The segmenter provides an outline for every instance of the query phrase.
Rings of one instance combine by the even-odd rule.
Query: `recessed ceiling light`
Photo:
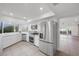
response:
[[[42,6],[41,8],[40,6],[40,10],[43,10]]]
[[[76,23],[78,20],[76,17],[75,19]]]
[[[22,17],[25,19],[26,19],[26,17]]]
[[[31,22],[31,20],[27,20],[27,22]]]
[[[12,16],[15,15],[13,13],[9,13],[11,17]]]

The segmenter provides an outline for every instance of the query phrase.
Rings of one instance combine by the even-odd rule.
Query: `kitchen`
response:
[[[53,55],[55,54],[58,47],[58,40],[59,36],[58,32],[59,34],[58,27],[59,21],[56,16],[55,13],[52,12],[49,7],[48,4],[18,4],[14,3],[16,4],[0,4],[0,6],[2,6],[0,10],[3,10],[1,11],[0,20],[0,43],[1,41],[0,46],[0,54],[3,55],[5,54],[5,52],[4,50],[8,49],[14,45],[15,45],[15,48],[17,43],[18,44],[20,42],[24,42],[27,44],[23,45],[25,46],[29,45],[26,43],[28,43],[32,45],[33,46],[37,47],[38,50],[42,53],[46,55],[54,56]],[[17,53],[22,52],[19,50],[15,50],[20,48],[21,47],[20,46],[24,47],[21,45],[20,44],[18,48],[16,48],[12,49],[20,52]],[[29,52],[24,51],[27,53]],[[30,46],[26,47],[28,48]],[[8,53],[6,54],[7,56],[8,54]],[[10,51],[12,50],[7,50]],[[26,53],[25,55],[27,56]],[[40,56],[39,53],[38,55]],[[33,8],[33,12],[32,10]],[[23,49],[22,47],[21,49]],[[24,50],[26,50],[25,48]],[[14,53],[13,51],[12,53]],[[22,53],[24,53],[23,51]],[[26,7],[27,6],[29,7]]]
[[[45,55],[54,55],[57,49],[57,40],[56,39],[57,39],[56,34],[54,32],[53,33],[50,30],[53,30],[53,29],[56,30],[57,29],[51,28],[51,25],[53,27],[58,25],[54,23],[57,23],[58,21],[51,16],[48,16],[48,17],[41,18],[39,20],[34,20],[35,21],[29,22],[27,23],[25,22],[25,25],[23,21],[23,25],[22,22],[21,23],[20,22],[18,23],[19,24],[19,29],[18,32],[14,32],[13,33],[11,32],[11,33],[3,33],[1,34],[2,37],[1,37],[1,44],[0,44],[2,48],[0,49],[2,50],[9,47],[10,46],[17,43],[17,42],[19,42],[19,41],[25,41],[26,43],[29,42],[31,44],[37,47],[38,47],[41,52],[43,52]],[[11,19],[11,17],[4,17],[5,19]],[[55,36],[54,37],[52,36],[53,35],[53,33],[55,34]],[[52,40],[52,38],[55,40]],[[1,52],[4,53],[4,51]],[[52,19],[54,19],[53,21]],[[14,22],[15,24],[16,22]],[[43,20],[41,21],[41,20]],[[49,36],[51,36],[49,37]],[[13,22],[13,21],[12,21]],[[54,25],[55,24],[55,25]],[[54,25],[54,26],[53,26]],[[55,43],[55,44],[54,44]]]

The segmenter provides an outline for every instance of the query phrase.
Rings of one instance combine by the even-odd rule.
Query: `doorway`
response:
[[[60,19],[59,24],[59,33],[60,31],[59,35],[60,35],[59,42],[59,46],[58,50],[62,53],[59,55],[70,56],[79,56],[79,50],[78,52],[79,48],[79,38],[78,31],[79,31],[78,27],[78,23],[77,22],[79,21],[75,20],[77,17],[70,17],[66,18]]]

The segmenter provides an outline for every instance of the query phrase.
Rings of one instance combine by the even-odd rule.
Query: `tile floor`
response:
[[[9,47],[4,49],[3,52],[3,56],[46,56],[41,52],[40,51],[38,48],[33,45],[23,41],[20,42],[15,44]]]

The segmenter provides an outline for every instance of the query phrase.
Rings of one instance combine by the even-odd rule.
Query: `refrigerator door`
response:
[[[41,33],[40,38],[43,38],[40,40],[46,40],[46,29],[47,31],[46,27],[47,25],[46,24],[48,23],[44,22],[41,22],[40,27],[41,27],[41,31],[40,35]]]
[[[50,42],[54,42],[52,43],[56,44],[57,36],[58,31],[57,26],[58,26],[57,22],[51,21],[47,21],[49,22],[42,22],[41,25],[41,31],[43,35],[42,37],[44,38],[40,39],[41,40],[47,41]]]
[[[56,44],[57,40],[58,31],[57,26],[58,25],[57,22],[51,21],[49,23],[49,37],[48,41],[50,42],[54,42],[52,43]]]
[[[49,41],[48,38],[49,40],[49,29],[48,22],[43,22],[39,25],[41,25],[40,28],[41,26],[41,31],[40,40]]]

